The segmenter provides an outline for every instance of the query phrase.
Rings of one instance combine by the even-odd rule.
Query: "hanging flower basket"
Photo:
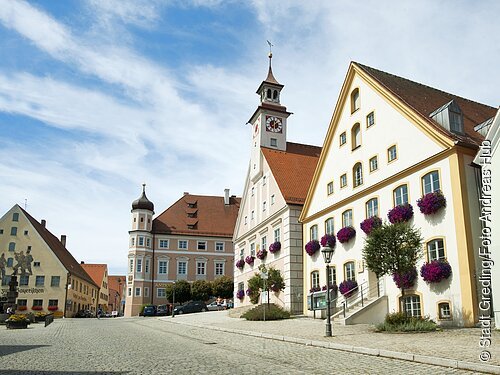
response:
[[[267,250],[263,249],[257,252],[256,257],[261,260],[265,259],[267,255]]]
[[[352,226],[348,226],[339,230],[337,234],[337,237],[340,243],[346,243],[350,240],[355,237],[356,233],[356,231]]]
[[[326,234],[321,238],[320,244],[321,242],[321,246],[326,247],[334,248],[336,245],[336,239],[334,235]]]
[[[451,265],[445,260],[435,260],[430,262],[424,263],[420,271],[422,278],[428,283],[438,283],[441,281],[450,277],[452,273]]]
[[[32,307],[31,309],[35,311],[39,311],[44,309],[43,308],[42,306],[32,306]]]
[[[318,292],[322,290],[321,289],[318,285],[318,287],[314,287],[310,288],[309,292],[312,293]]]
[[[395,224],[393,223],[405,222],[409,221],[413,216],[413,208],[410,204],[407,204],[403,205],[399,205],[388,211],[388,218],[390,222],[390,223]]]
[[[236,261],[236,264],[235,264],[237,268],[242,269],[243,269],[244,265],[245,265],[245,261],[242,259],[238,259],[240,260]]]
[[[357,291],[358,283],[354,280],[344,280],[344,281],[340,283],[339,288],[340,293],[346,298],[351,296]]]
[[[425,215],[431,215],[436,213],[442,208],[446,207],[446,199],[439,189],[438,191],[432,192],[425,195],[422,198],[418,199],[417,204],[420,209],[421,213]]]
[[[254,263],[255,257],[250,255],[245,258],[245,262],[250,265],[253,265]]]
[[[403,289],[401,288],[407,289],[413,287],[414,284],[418,276],[418,273],[416,268],[414,268],[408,272],[400,274],[398,273],[393,274],[393,279],[396,285],[399,289]]]
[[[48,306],[48,310],[51,311],[56,311],[58,310],[58,306]]]
[[[377,216],[373,216],[371,217],[366,219],[362,222],[360,223],[360,227],[366,235],[370,235],[370,234],[373,230],[382,226],[382,220]]]
[[[329,287],[330,291],[334,291],[335,293],[337,292],[339,288],[336,283],[332,283],[334,284],[330,284]],[[325,284],[321,289],[322,291],[326,291],[327,290],[327,286]]]
[[[243,299],[245,294],[244,290],[238,290],[236,294],[236,297],[239,299]]]
[[[312,256],[313,255],[320,249],[320,245],[319,241],[315,240],[311,240],[305,245],[305,249],[308,255]]]
[[[271,253],[275,253],[279,251],[280,251],[281,247],[281,243],[278,241],[275,242],[269,245],[269,250]]]

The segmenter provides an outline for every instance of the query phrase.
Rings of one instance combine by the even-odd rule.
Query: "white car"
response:
[[[227,308],[225,301],[224,301],[219,304],[218,305],[217,301],[213,301],[212,303],[208,304],[207,305],[208,310],[211,311],[216,311],[228,309]]]

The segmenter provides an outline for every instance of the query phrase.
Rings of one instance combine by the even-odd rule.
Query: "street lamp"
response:
[[[327,295],[327,316],[326,331],[325,336],[330,337],[332,336],[332,330],[330,314],[330,285],[329,278],[330,274],[329,269],[331,260],[334,253],[334,249],[330,247],[323,247],[321,250],[322,255],[323,255],[326,266],[326,275],[327,285],[326,283],[327,289],[326,291]]]
[[[261,270],[261,276],[264,282],[264,294],[267,298],[267,302],[269,303],[269,297],[267,289],[268,272],[265,266],[266,265],[264,265]],[[264,301],[260,301],[263,302],[264,302],[263,317],[264,322],[266,320],[265,316],[266,312],[266,305]]]
[[[173,282],[173,286],[172,291],[173,291],[172,304],[172,310],[171,315],[173,319],[175,316],[174,310],[175,306],[175,288],[176,284],[177,283]]]

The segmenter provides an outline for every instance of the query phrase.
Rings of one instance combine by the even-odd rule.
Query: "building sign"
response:
[[[45,292],[43,288],[19,288],[18,286],[17,291],[18,293],[23,294],[42,294]],[[0,289],[0,295],[4,296],[5,294],[6,296],[9,291],[8,287],[4,289]]]

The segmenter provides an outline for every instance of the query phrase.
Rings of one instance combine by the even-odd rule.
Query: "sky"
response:
[[[250,156],[251,130],[246,123],[260,101],[255,91],[267,75],[269,40],[273,43],[273,73],[284,86],[280,100],[293,114],[288,121],[288,141],[322,145],[350,60],[354,61],[498,108],[500,45],[500,1],[432,0],[357,1],[339,0],[310,1],[294,0],[89,0],[41,1],[0,0],[0,217],[17,203],[38,220],[47,219],[47,228],[57,236],[67,234],[67,247],[76,259],[91,263],[107,263],[110,274],[126,274],[131,202],[140,196],[142,183],[147,183],[147,197],[154,202],[156,214],[163,212],[185,192],[204,195],[223,195],[225,187],[241,197]]]

